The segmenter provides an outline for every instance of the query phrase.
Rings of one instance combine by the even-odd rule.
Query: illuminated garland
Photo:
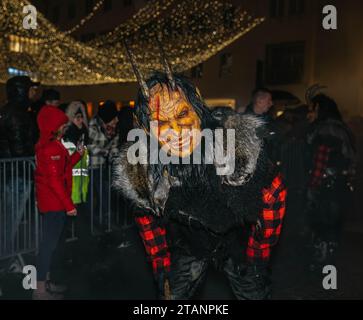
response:
[[[87,22],[94,17],[95,14],[103,4],[104,2],[104,0],[100,0],[93,8],[89,14],[89,15],[84,18],[76,25],[69,30],[62,32],[66,35],[70,35],[81,27]]]
[[[81,43],[69,36],[72,30],[61,32],[38,12],[37,29],[33,30],[27,30],[22,27],[23,16],[22,9],[29,1],[0,0],[3,10],[0,16],[0,82],[5,82],[9,76],[8,67],[24,70],[47,85],[72,85],[110,83],[136,81],[123,46],[123,40],[127,37],[141,69],[146,75],[154,70],[161,69],[160,54],[155,40],[155,36],[160,36],[166,53],[174,71],[183,72],[200,63],[205,61],[262,22],[261,18],[253,18],[240,8],[234,8],[228,1],[218,0],[186,0],[182,1],[170,0],[158,0],[149,2],[129,20],[107,34],[87,43]]]
[[[88,44],[91,46],[102,47],[106,43],[114,42],[115,37],[118,41],[125,37],[135,33],[141,29],[144,26],[151,22],[150,21],[158,19],[160,15],[164,14],[171,6],[176,0],[154,0],[156,1],[149,2],[135,14],[132,18],[121,24],[112,31],[109,32],[102,36],[90,41]]]

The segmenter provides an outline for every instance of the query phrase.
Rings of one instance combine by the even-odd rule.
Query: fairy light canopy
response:
[[[137,60],[138,67],[146,75],[155,70],[163,70],[157,41],[157,37],[161,43],[174,72],[183,72],[205,61],[261,23],[265,19],[253,17],[240,7],[233,6],[229,1],[219,0],[186,0],[182,1],[172,0],[158,0],[150,1],[131,18],[106,34],[86,43],[75,40],[70,35],[74,29],[64,32],[60,31],[39,12],[37,16],[37,29],[23,29],[23,7],[30,3],[26,0],[0,0],[0,82],[4,83],[10,76],[9,70],[19,70],[47,85],[85,85],[136,81],[135,77],[124,46],[125,38]],[[99,1],[93,12],[97,10],[103,1]],[[80,22],[80,24],[87,22],[90,16]]]

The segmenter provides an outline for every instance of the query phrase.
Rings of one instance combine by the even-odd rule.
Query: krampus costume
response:
[[[216,175],[217,162],[207,163],[206,157],[202,155],[202,164],[195,164],[191,158],[191,164],[161,164],[129,164],[127,153],[130,144],[125,145],[115,166],[115,175],[114,186],[133,202],[136,221],[149,258],[152,264],[160,298],[173,299],[190,299],[205,277],[207,268],[211,264],[226,274],[235,295],[238,299],[267,299],[270,294],[268,264],[272,247],[278,240],[285,211],[286,190],[281,179],[265,155],[263,144],[263,126],[261,121],[250,115],[239,115],[229,108],[222,108],[212,111],[206,107],[196,87],[183,77],[172,74],[165,60],[166,73],[156,73],[145,82],[134,65],[134,69],[141,85],[135,109],[136,122],[146,131],[149,140],[157,139],[160,153],[167,149],[168,155],[179,155],[179,159],[191,156],[199,144],[205,149],[206,143],[192,135],[186,149],[182,129],[197,130],[222,128],[236,130],[236,168],[233,174],[226,176]],[[176,144],[170,136],[170,128],[181,135]],[[157,121],[158,125],[156,129],[149,125],[151,121]],[[131,61],[135,63],[133,56],[129,51]],[[146,147],[150,152],[150,142]]]
[[[313,258],[310,266],[313,271],[323,265],[334,263],[335,253],[339,243],[344,221],[344,216],[347,203],[351,202],[352,191],[354,190],[352,182],[354,178],[356,155],[354,137],[350,129],[343,121],[337,106],[334,100],[319,91],[325,87],[314,85],[307,90],[306,98],[310,111],[310,115],[315,115],[307,141],[311,149],[310,177],[307,192],[307,218],[312,232]]]

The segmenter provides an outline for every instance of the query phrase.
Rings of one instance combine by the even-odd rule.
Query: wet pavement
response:
[[[155,299],[156,295],[151,270],[146,258],[142,243],[135,228],[131,227],[124,232],[115,232],[96,238],[90,238],[80,243],[76,241],[67,243],[65,250],[65,258],[55,274],[59,280],[67,284],[69,288],[65,299]],[[338,277],[337,290],[324,290],[322,285],[323,277],[322,270],[311,272],[308,268],[308,254],[306,248],[306,239],[300,235],[302,228],[301,203],[291,195],[283,232],[279,244],[276,248],[272,263],[273,299],[303,300],[322,299],[363,299],[363,252],[362,248],[363,240],[363,229],[359,227],[359,223],[354,221],[347,225],[344,230],[342,244],[337,252],[336,265]],[[226,279],[222,274],[210,269],[206,280],[196,295],[196,299],[234,299],[233,295]],[[1,299],[30,299],[31,292],[24,290],[21,286],[23,276],[19,274],[12,274],[0,279],[0,284],[3,292]],[[132,244],[124,248],[117,248],[125,239]],[[26,262],[30,264],[35,261],[33,256],[26,256]]]

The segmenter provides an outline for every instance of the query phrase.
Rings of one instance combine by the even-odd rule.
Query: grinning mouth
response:
[[[192,141],[192,139],[186,139],[188,140],[184,140],[177,142],[179,143],[172,143],[170,144],[171,148],[176,149],[181,149],[186,146],[190,146]]]
[[[188,135],[181,139],[173,139],[167,143],[170,147],[171,148],[175,150],[181,150],[186,146],[190,147],[188,146],[192,145],[193,139],[194,138],[190,135]]]

